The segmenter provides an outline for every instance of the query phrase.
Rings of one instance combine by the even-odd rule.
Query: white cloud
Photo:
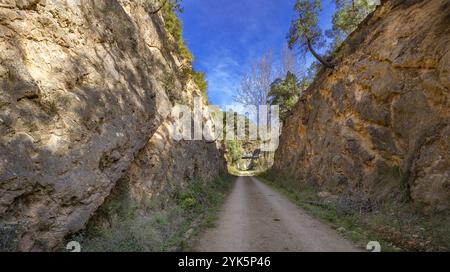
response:
[[[231,55],[226,49],[224,49],[217,51],[218,54],[207,60],[209,63],[201,63],[201,66],[208,67],[207,71],[207,79],[209,83],[209,92],[211,97],[220,105],[224,105],[232,103],[237,87],[238,89],[241,73],[241,68],[239,64]]]

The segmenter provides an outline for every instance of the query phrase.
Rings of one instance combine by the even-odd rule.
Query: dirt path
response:
[[[264,251],[275,252],[292,251],[296,252],[305,251],[359,251],[354,245],[340,236],[337,232],[322,222],[307,214],[283,196],[255,178],[251,177],[239,177],[232,191],[220,213],[217,227],[206,230],[199,236],[194,244],[194,250],[202,252],[233,252],[237,251],[252,252]]]

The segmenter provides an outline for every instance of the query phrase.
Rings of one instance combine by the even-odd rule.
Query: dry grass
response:
[[[291,199],[300,207],[317,217],[325,220],[337,229],[343,227],[343,234],[364,249],[369,241],[377,241],[381,243],[383,251],[450,251],[450,214],[426,214],[416,207],[408,203],[389,202],[383,203],[374,203],[364,198],[354,198],[348,195],[343,195],[332,201],[318,197],[318,190],[307,185],[285,178],[281,179],[265,172],[261,177],[265,182]]]
[[[215,215],[234,179],[232,176],[227,175],[219,178],[212,182],[194,182],[188,185],[185,190],[169,195],[162,196],[152,199],[146,199],[136,203],[125,197],[120,197],[101,208],[102,217],[109,218],[114,222],[106,226],[102,224],[92,224],[84,231],[67,239],[80,242],[83,251],[92,252],[153,252],[178,251],[186,249],[186,233],[192,233],[203,227],[207,227],[214,221]]]

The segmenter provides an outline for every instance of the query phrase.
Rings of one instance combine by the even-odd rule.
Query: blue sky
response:
[[[296,0],[183,0],[184,11],[181,15],[184,27],[184,37],[195,58],[194,67],[198,70],[206,72],[209,85],[208,93],[211,103],[222,106],[233,104],[233,98],[239,85],[242,74],[248,69],[252,61],[270,50],[274,53],[274,61],[280,60],[281,51],[286,42],[286,36],[294,15],[293,7]],[[334,10],[334,6],[330,0],[323,0],[323,11],[320,15],[320,24],[323,30],[331,28],[331,20]],[[313,60],[309,57],[305,60],[299,60],[308,65]]]

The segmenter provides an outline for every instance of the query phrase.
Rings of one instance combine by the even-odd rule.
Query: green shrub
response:
[[[178,1],[168,1],[162,10],[163,16],[165,22],[165,26],[167,30],[173,38],[174,40],[172,51],[180,55],[183,59],[187,61],[187,64],[180,67],[179,75],[184,86],[191,77],[200,90],[203,97],[207,100],[207,95],[208,83],[206,80],[205,73],[196,71],[192,68],[193,59],[194,59],[192,54],[187,46],[183,37],[183,26],[181,21],[178,17],[177,12],[181,10],[180,6]]]
[[[157,212],[153,214],[152,218],[152,222],[153,222],[157,225],[161,226],[165,226],[169,224],[168,220],[166,216],[160,212]]]
[[[220,205],[223,201],[232,181],[233,177],[227,175],[210,182],[196,181],[191,183],[184,189],[172,195],[166,194],[150,199],[145,198],[137,202],[133,202],[126,193],[126,186],[122,185],[124,190],[114,201],[110,201],[100,209],[103,217],[108,219],[108,225],[91,222],[86,230],[68,238],[67,241],[79,241],[84,252],[126,252],[159,251],[172,251],[179,250],[186,246],[185,233],[191,228],[194,221],[202,218],[200,226],[206,225],[210,226]]]
[[[189,211],[193,209],[197,204],[197,202],[195,198],[191,196],[186,196],[188,197],[185,197],[181,200],[180,205],[183,210]]]
[[[207,97],[208,81],[207,83],[206,77],[204,72],[198,72],[194,70],[192,72],[192,77],[196,85],[197,85],[201,92],[204,97]]]
[[[231,141],[226,141],[226,147],[229,153],[231,164],[232,165],[234,166],[235,165],[240,161],[244,152],[243,150],[240,142],[235,140],[229,140]]]
[[[193,61],[193,56],[186,44],[183,38],[183,26],[181,21],[178,17],[177,13],[177,9],[180,10],[178,4],[171,1],[167,1],[162,11],[163,17],[165,22],[165,26],[167,30],[171,35],[174,39],[174,48],[175,52],[179,54],[190,63],[194,62]]]

